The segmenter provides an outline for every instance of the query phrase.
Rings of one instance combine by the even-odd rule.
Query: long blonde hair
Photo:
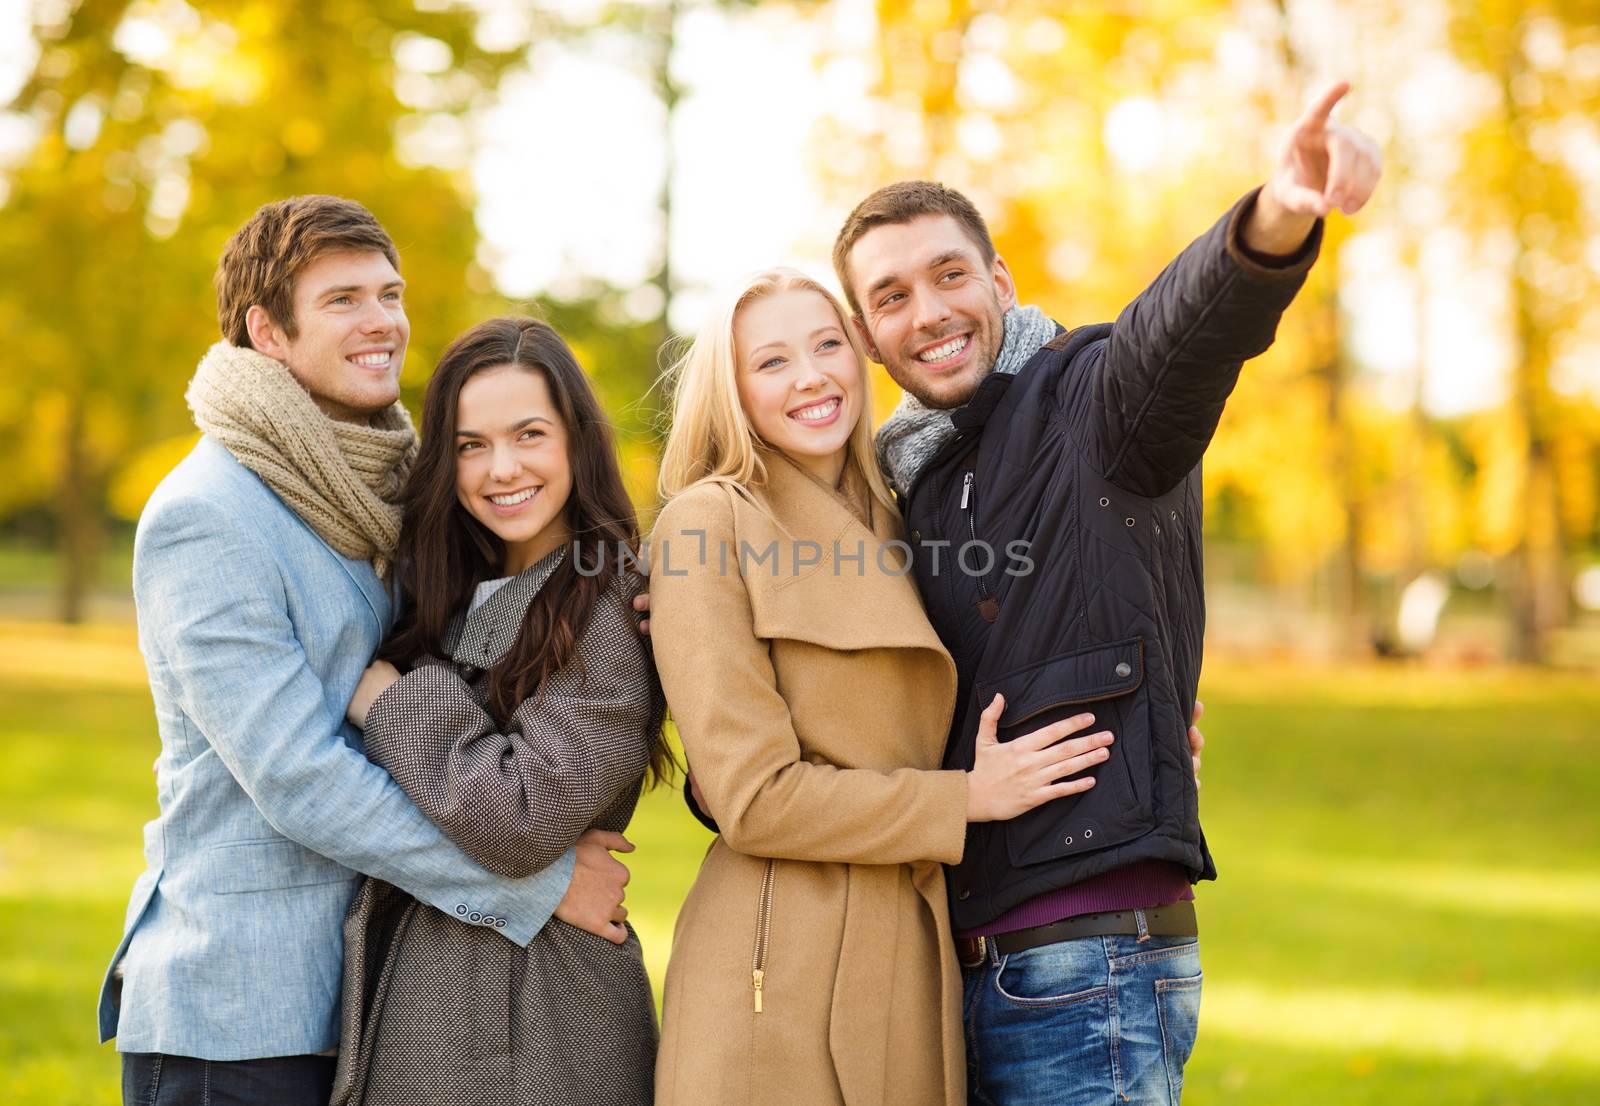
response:
[[[762,450],[770,448],[760,439],[740,403],[733,331],[738,312],[753,301],[785,291],[812,291],[822,296],[834,311],[860,366],[862,397],[861,412],[846,444],[846,465],[857,467],[874,498],[895,515],[899,513],[877,464],[872,438],[869,364],[864,347],[839,300],[824,285],[793,268],[775,267],[752,275],[713,311],[688,350],[665,374],[673,393],[672,422],[662,457],[658,486],[665,501],[698,484],[711,482],[729,485],[742,494],[766,482],[767,472]]]

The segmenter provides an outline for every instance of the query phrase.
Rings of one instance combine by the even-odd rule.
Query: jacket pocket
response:
[[[481,1063],[504,1059],[508,1064],[505,1074],[510,1077],[509,1058],[512,1053],[512,1030],[516,1007],[523,980],[526,953],[518,946],[476,928],[455,922],[454,934],[467,946],[472,965],[470,998],[471,1010],[471,1045],[473,1054]],[[491,1068],[482,1068],[483,1074],[489,1074]]]
[[[976,703],[986,703],[997,693],[1004,695],[1007,704],[998,729],[999,741],[1008,741],[1079,713],[1092,713],[1096,721],[1085,733],[1109,730],[1114,738],[1106,761],[1084,773],[1097,781],[1091,790],[1049,802],[1006,822],[1004,829],[1010,862],[1018,866],[1040,863],[1119,845],[1148,832],[1154,825],[1148,786],[1136,786],[1140,766],[1148,767],[1150,734],[1143,685],[1143,639],[1133,638],[1062,654],[978,683]]]
[[[223,894],[283,889],[355,881],[359,875],[332,860],[287,839],[264,839],[219,845],[207,850],[205,860],[208,882],[214,893]]]

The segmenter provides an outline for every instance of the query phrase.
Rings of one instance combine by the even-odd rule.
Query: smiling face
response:
[[[857,322],[870,354],[884,365],[892,378],[926,406],[950,409],[966,404],[996,363],[1004,340],[1003,315],[1017,302],[1011,276],[1002,258],[986,264],[981,249],[954,217],[931,213],[906,222],[880,225],[864,233],[850,249],[847,269],[862,315]]]
[[[543,373],[507,363],[475,374],[460,387],[455,436],[457,499],[468,512],[505,543],[504,574],[517,575],[568,541],[565,508],[573,486],[567,431]]]
[[[831,485],[837,484],[844,467],[847,443],[863,412],[863,367],[847,339],[843,322],[826,298],[812,290],[790,289],[757,298],[741,307],[732,324],[739,396],[744,413],[760,438]]]
[[[375,251],[327,253],[309,264],[296,278],[293,293],[293,312],[296,334],[292,337],[258,305],[248,309],[246,323],[253,348],[284,363],[329,418],[361,423],[395,403],[399,395],[398,379],[409,338],[409,323],[403,305],[404,282],[383,252]]]

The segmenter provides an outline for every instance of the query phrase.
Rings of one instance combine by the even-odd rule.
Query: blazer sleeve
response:
[[[431,824],[384,771],[343,740],[343,717],[329,710],[327,691],[309,661],[290,618],[285,580],[257,529],[222,506],[197,496],[160,503],[141,521],[134,564],[134,587],[144,644],[161,658],[152,671],[269,823],[283,835],[355,871],[381,878],[451,915],[474,913],[506,920],[501,934],[525,946],[551,916],[571,881],[571,856],[529,880],[507,880],[472,862]]]
[[[652,538],[651,625],[656,661],[673,719],[711,815],[728,847],[747,854],[786,859],[874,864],[961,860],[965,839],[966,779],[961,771],[848,769],[806,760],[771,662],[768,642],[757,637],[746,584],[736,569],[720,572],[717,557],[694,557],[692,551],[736,542],[729,491],[704,485],[677,497],[664,509]]]
[[[1203,458],[1244,361],[1265,351],[1273,341],[1279,319],[1303,283],[1319,251],[1323,225],[1320,220],[1301,250],[1279,267],[1246,250],[1240,236],[1260,190],[1249,193],[1204,234],[1193,242],[1119,315],[1108,339],[1086,348],[1061,395],[1099,474],[1121,488],[1153,498],[1175,487]]]
[[[602,595],[580,640],[578,663],[569,664],[550,679],[542,697],[525,701],[505,726],[497,725],[452,667],[420,665],[384,691],[372,705],[365,728],[366,754],[388,771],[429,819],[480,865],[504,875],[523,876],[554,863],[598,817],[626,793],[639,789],[648,764],[652,727],[659,729],[660,715],[654,678],[643,645],[616,590]]]

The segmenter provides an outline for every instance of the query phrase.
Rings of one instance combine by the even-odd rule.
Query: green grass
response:
[[[1600,946],[1593,937],[1600,912],[1600,688],[1593,679],[1499,672],[1452,675],[1400,669],[1318,672],[1216,668],[1208,672],[1204,817],[1223,878],[1199,889],[1206,985],[1200,1041],[1189,1069],[1186,1103],[1302,1106],[1410,1103],[1469,1106],[1600,1103]],[[126,893],[139,868],[139,824],[155,812],[150,766],[157,747],[146,694],[125,679],[61,671],[51,678],[17,638],[24,628],[12,624],[0,645],[0,985],[0,1103],[116,1103],[116,1057],[94,1041],[94,1001],[100,973],[118,935]],[[647,795],[636,820],[630,908],[659,984],[676,906],[694,874],[707,839],[672,793]],[[84,648],[105,651],[115,634],[85,630]],[[98,652],[94,670],[126,672]]]

